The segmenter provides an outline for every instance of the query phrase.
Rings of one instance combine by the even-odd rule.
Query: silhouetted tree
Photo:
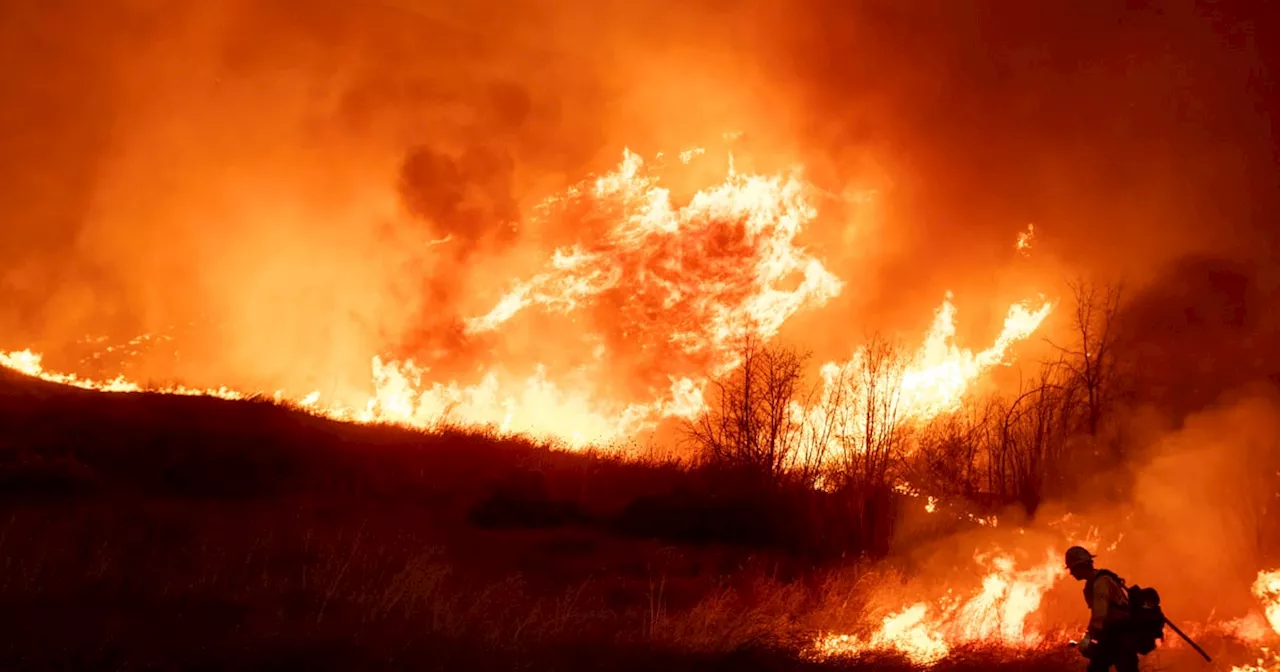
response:
[[[747,474],[769,487],[776,486],[799,467],[805,466],[801,452],[803,418],[796,413],[795,403],[802,403],[804,366],[808,356],[790,348],[769,345],[753,337],[745,339],[739,350],[740,363],[729,375],[713,382],[713,397],[710,409],[686,425],[686,434],[691,439],[704,463],[736,470]]]
[[[1074,340],[1066,346],[1054,344],[1061,354],[1061,363],[1070,373],[1065,383],[1079,388],[1082,392],[1084,426],[1091,437],[1097,438],[1105,416],[1116,400],[1119,390],[1119,359],[1117,350],[1118,318],[1122,305],[1123,287],[1119,284],[1098,283],[1090,280],[1079,279],[1070,283],[1074,301],[1073,326]]]
[[[956,412],[941,415],[921,428],[914,436],[915,442],[909,458],[909,481],[927,492],[938,495],[952,495],[973,498],[980,492],[987,489],[992,480],[984,466],[991,461],[988,455],[998,424],[991,419],[1004,411],[996,397],[968,399]]]
[[[907,362],[900,346],[877,335],[842,370],[828,376],[827,386],[841,391],[828,403],[833,408],[826,421],[834,425],[836,454],[831,456],[833,466],[827,480],[843,497],[857,521],[862,543],[878,551],[886,547],[892,530],[892,489],[905,446],[905,411],[902,396],[902,384]]]
[[[1021,503],[1029,514],[1033,514],[1044,497],[1048,488],[1061,485],[1067,445],[1073,430],[1072,416],[1077,406],[1077,387],[1063,382],[1073,374],[1060,361],[1043,364],[1034,380],[1021,386],[1018,394],[1004,409],[1000,419],[998,439],[994,445],[999,446],[1000,493]]]

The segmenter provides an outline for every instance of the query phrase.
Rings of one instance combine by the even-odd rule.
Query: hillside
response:
[[[264,402],[229,402],[204,398],[103,394],[55,386],[0,372],[0,492],[3,504],[0,665],[7,669],[214,669],[250,666],[320,669],[817,669],[848,664],[803,662],[794,652],[818,624],[814,617],[832,580],[857,580],[848,563],[827,563],[733,531],[727,522],[753,513],[691,494],[705,491],[704,477],[671,465],[632,463],[473,434],[427,435],[387,428],[339,424]],[[943,666],[1026,670],[1027,661],[959,656]]]

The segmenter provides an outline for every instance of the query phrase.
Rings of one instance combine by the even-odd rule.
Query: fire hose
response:
[[[1197,644],[1166,617],[1163,622],[1169,627],[1185,642],[1190,646],[1201,656],[1208,662],[1212,662],[1211,657]]]
[[[1195,642],[1179,628],[1165,617],[1164,624],[1168,626],[1176,634],[1202,657],[1208,662],[1212,662],[1211,657]],[[1075,647],[1080,643],[1076,640],[1068,640],[1068,646]]]

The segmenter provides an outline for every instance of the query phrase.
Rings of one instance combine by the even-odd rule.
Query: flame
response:
[[[626,150],[615,170],[571,188],[540,206],[540,212],[585,211],[608,225],[574,245],[556,250],[537,274],[514,282],[485,313],[464,321],[465,334],[476,339],[494,336],[520,315],[537,310],[592,322],[592,308],[614,305],[607,327],[653,351],[655,373],[643,398],[624,400],[601,389],[599,367],[590,361],[566,372],[535,364],[531,375],[492,366],[471,384],[434,379],[430,365],[370,356],[370,391],[364,399],[324,399],[319,391],[273,391],[265,395],[320,416],[356,423],[382,422],[426,429],[446,423],[554,439],[571,448],[625,441],[669,418],[693,418],[703,411],[707,380],[737,365],[736,345],[747,335],[768,341],[798,311],[820,308],[842,291],[844,283],[796,241],[818,214],[801,174],[761,176],[730,171],[722,183],[697,192],[685,205],[676,205],[638,155]],[[816,426],[835,423],[834,442],[854,443],[868,431],[863,412],[830,418],[835,398],[854,410],[866,405],[868,382],[894,390],[897,421],[922,422],[957,409],[977,380],[992,367],[1008,362],[1012,345],[1033,335],[1054,308],[1050,301],[1016,303],[1009,308],[1000,334],[989,347],[976,351],[956,345],[956,309],[948,292],[921,344],[896,367],[874,368],[870,349],[858,348],[848,360],[828,362],[821,367],[822,391],[814,407],[793,406],[793,413]],[[953,592],[898,608],[867,635],[829,634],[815,642],[815,656],[847,656],[869,651],[896,651],[921,664],[937,662],[958,646],[983,642],[1023,648],[1040,645],[1044,637],[1031,621],[1044,595],[1061,577],[1060,555],[1051,548],[1043,562],[1021,570],[1012,555],[998,552],[974,555],[983,579],[961,599]],[[41,355],[29,349],[0,353],[0,366],[53,383],[85,389],[119,393],[154,392],[235,400],[264,395],[221,387],[145,386],[121,376],[100,380],[47,370]],[[1273,636],[1280,633],[1280,570],[1260,573],[1253,587]],[[1236,667],[1235,672],[1280,672],[1280,660],[1263,649],[1256,666]],[[147,343],[170,338],[145,335],[103,351],[132,353]],[[1029,255],[1035,228],[1029,225],[1014,247]],[[998,520],[961,513],[977,524],[995,528]],[[922,507],[935,514],[945,503],[928,496]],[[681,164],[705,152],[696,148],[679,153]],[[1098,531],[1091,527],[1085,536],[1097,547]],[[592,349],[595,362],[608,353]],[[902,492],[922,497],[905,484]]]
[[[231,400],[242,400],[255,395],[248,395],[225,387],[215,388],[192,388],[181,386],[173,386],[146,388],[121,376],[104,381],[90,380],[73,375],[46,371],[42,364],[42,355],[27,349],[22,351],[0,352],[0,367],[7,368],[28,376],[49,382],[84,389],[108,392],[136,392],[149,391],[167,394],[190,396],[208,396]],[[269,395],[279,400],[283,398],[283,392],[277,391]],[[318,392],[311,393],[318,401]]]
[[[949,593],[931,602],[918,602],[884,619],[879,628],[865,638],[847,634],[828,634],[818,639],[810,653],[816,658],[849,657],[873,651],[893,651],[920,665],[930,665],[947,656],[953,647],[982,643],[993,643],[1008,647],[1029,648],[1041,644],[1044,636],[1027,622],[1039,607],[1044,595],[1063,575],[1059,552],[1050,548],[1043,562],[1020,571],[1013,557],[1006,553],[975,554],[975,561],[987,571],[978,589],[961,601]]]
[[[840,292],[843,283],[794,242],[799,232],[818,215],[799,175],[766,177],[731,173],[722,185],[695,193],[688,205],[678,208],[671,203],[669,193],[643,172],[644,162],[638,155],[627,151],[617,170],[596,180],[593,193],[572,192],[573,197],[607,201],[623,214],[599,242],[556,251],[547,270],[509,289],[488,314],[467,321],[466,329],[469,334],[493,332],[525,309],[535,305],[547,311],[569,313],[605,299],[610,293],[625,292],[633,316],[650,322],[662,314],[681,316],[662,325],[672,329],[653,335],[684,354],[707,353],[714,368],[722,370],[734,364],[734,345],[750,334],[768,340],[784,322],[801,309],[820,306]],[[798,275],[800,282],[788,291],[780,287]]]
[[[976,354],[959,348],[954,343],[956,329],[954,321],[955,309],[950,294],[936,313],[935,320],[923,346],[902,376],[902,403],[910,419],[925,420],[958,408],[966,390],[982,372],[1003,361],[1009,348],[1016,342],[1025,339],[1036,330],[1052,310],[1052,304],[1046,302],[1034,310],[1023,304],[1016,304],[1010,308],[1005,320],[1003,330],[991,347]]]
[[[703,409],[701,392],[708,376],[723,373],[736,364],[736,346],[746,336],[769,340],[799,310],[821,306],[841,291],[842,282],[794,240],[817,215],[800,174],[768,177],[730,172],[722,184],[697,192],[684,207],[677,207],[637,154],[627,151],[615,170],[543,204],[543,213],[588,211],[609,219],[609,227],[598,238],[555,251],[543,271],[511,286],[486,314],[465,321],[465,332],[474,338],[494,333],[528,309],[555,314],[585,314],[589,323],[597,307],[619,306],[593,334],[595,359],[571,373],[552,376],[543,366],[523,380],[491,370],[477,386],[421,384],[428,371],[412,362],[375,362],[377,393],[373,411],[379,418],[422,427],[446,413],[455,422],[551,437],[577,445],[613,443],[654,427],[665,418],[691,418]],[[596,386],[611,340],[650,352],[650,369],[666,376],[648,381],[653,397],[627,401],[611,399]],[[680,153],[684,163],[703,152],[696,148]]]
[[[1231,668],[1231,672],[1276,672],[1280,671],[1280,655],[1272,651],[1268,648],[1262,648],[1255,664],[1238,665]]]
[[[975,554],[974,560],[987,571],[979,587],[958,598],[952,588],[939,593],[932,599],[907,604],[883,619],[874,630],[867,634],[825,633],[815,640],[806,654],[817,659],[854,657],[873,652],[898,654],[919,665],[929,666],[949,656],[955,649],[967,645],[992,644],[1022,651],[1045,645],[1047,635],[1032,622],[1045,594],[1064,576],[1059,552],[1051,547],[1041,563],[1019,570],[1013,556],[998,550]],[[1259,601],[1262,611],[1230,622],[1183,628],[1193,635],[1223,635],[1257,647],[1254,662],[1232,667],[1230,672],[1280,672],[1280,650],[1266,644],[1280,641],[1280,569],[1260,572],[1250,591]],[[1098,542],[1097,527],[1085,528],[1075,516],[1066,516],[1053,526],[1063,527],[1070,544]],[[908,486],[899,491],[909,495],[916,492]],[[895,584],[893,596],[900,595],[902,587]],[[1179,647],[1180,641],[1166,642],[1166,646]]]
[[[899,652],[914,662],[924,665],[932,664],[946,657],[950,653],[950,648],[941,634],[925,623],[928,610],[927,603],[917,603],[895,614],[885,617],[880,628],[865,640],[846,634],[827,636],[819,642],[814,655],[819,658],[857,655],[862,652],[891,650]]]
[[[1275,634],[1280,635],[1280,569],[1260,572],[1252,588],[1252,593],[1262,604],[1266,618]]]
[[[1015,245],[1015,249],[1024,256],[1030,256],[1030,252],[1035,235],[1034,224],[1028,224],[1027,229],[1023,232],[1019,233]]]
[[[703,392],[709,377],[725,373],[737,364],[736,346],[747,335],[768,341],[797,312],[822,306],[841,291],[844,284],[796,240],[817,215],[810,188],[799,172],[768,177],[729,170],[724,182],[697,192],[679,207],[637,154],[625,150],[621,162],[610,172],[574,186],[538,207],[539,216],[580,217],[570,222],[590,229],[578,244],[556,250],[541,272],[515,283],[496,299],[488,312],[465,321],[464,330],[471,338],[492,338],[523,312],[534,310],[563,315],[586,326],[591,358],[565,371],[534,364],[531,373],[493,366],[468,383],[434,379],[430,364],[370,357],[370,392],[366,398],[323,399],[317,391],[274,391],[266,395],[319,415],[352,422],[384,422],[425,429],[445,424],[487,428],[557,441],[570,448],[621,443],[669,418],[692,418],[704,409]],[[1047,302],[1036,309],[1019,303],[1011,308],[1001,335],[990,348],[976,353],[955,346],[954,308],[948,294],[924,343],[901,378],[903,405],[909,418],[924,419],[957,407],[964,392],[984,370],[1004,360],[1008,348],[1034,331],[1052,308]],[[102,381],[46,370],[39,354],[24,350],[0,354],[0,365],[52,382],[108,392],[148,391],[239,399],[263,394],[224,388],[204,389],[176,385],[147,388],[122,376]],[[642,394],[624,399],[602,386],[609,338],[650,353]],[[704,153],[696,148],[680,153],[682,163]],[[847,362],[823,367],[858,367],[862,354]],[[611,307],[598,320],[591,310]],[[146,337],[127,346],[132,352]]]
[[[868,428],[868,416],[886,412],[894,416],[882,419],[888,423],[921,423],[958,409],[971,386],[988,369],[1005,361],[1012,345],[1033,333],[1052,311],[1053,305],[1046,301],[1035,309],[1024,303],[1014,304],[1007,314],[1002,331],[992,346],[976,353],[955,345],[955,309],[950,293],[936,312],[933,324],[921,347],[904,362],[876,362],[876,355],[862,347],[846,363],[828,362],[822,368],[823,387],[818,402],[809,407],[793,406],[793,414],[811,436],[804,443],[808,450],[819,451],[827,459],[833,459],[849,446],[860,446],[874,428]],[[891,394],[886,411],[869,408],[885,401],[872,399],[873,394]],[[828,438],[819,441],[815,435],[820,433]]]
[[[1249,639],[1259,640],[1276,639],[1280,634],[1280,569],[1260,571],[1252,587],[1252,593],[1260,602],[1266,622],[1272,632],[1265,632],[1259,627],[1252,628]],[[1253,664],[1232,667],[1230,672],[1280,672],[1280,653],[1269,647],[1260,647],[1257,659]]]

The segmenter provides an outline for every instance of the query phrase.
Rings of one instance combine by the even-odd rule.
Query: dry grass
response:
[[[750,566],[726,576],[715,572],[692,575],[682,566],[645,578],[606,570],[554,586],[543,577],[521,575],[487,576],[458,563],[445,548],[425,544],[407,531],[370,522],[291,527],[286,514],[224,517],[231,512],[190,509],[157,515],[149,510],[106,511],[94,508],[13,511],[5,520],[0,559],[6,569],[0,584],[0,659],[6,669],[62,664],[91,669],[129,663],[130,669],[265,664],[287,660],[325,669],[384,668],[450,660],[449,670],[494,663],[503,669],[649,669],[641,661],[665,660],[662,666],[693,669],[735,661],[762,669],[856,667],[884,661],[809,663],[781,654],[810,635],[806,617],[818,604],[802,582],[781,582]],[[965,659],[1008,660],[1007,652],[977,652]]]
[[[817,632],[857,619],[869,573],[844,561],[830,569],[779,548],[676,535],[661,539],[671,516],[648,521],[657,534],[631,534],[617,523],[639,501],[680,491],[685,498],[708,485],[675,464],[567,453],[516,439],[453,431],[425,433],[337,424],[268,404],[142,395],[98,395],[11,379],[0,377],[0,669],[214,669],[247,667],[328,669],[749,670],[874,668],[884,660],[804,662],[794,652]],[[948,669],[1026,669],[1002,651],[947,662]]]

